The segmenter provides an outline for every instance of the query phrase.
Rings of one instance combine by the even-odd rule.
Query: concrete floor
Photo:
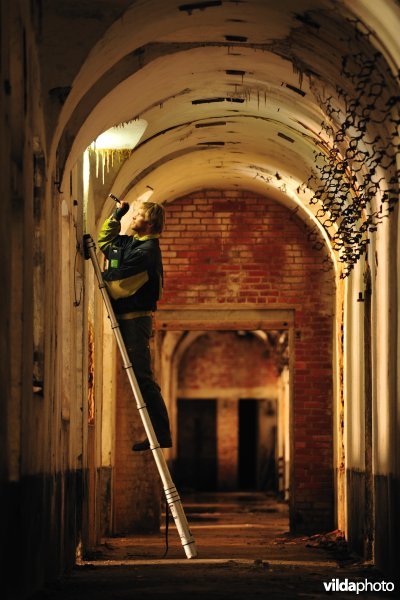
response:
[[[308,537],[289,535],[288,530],[288,512],[286,504],[277,502],[273,497],[261,493],[191,495],[182,499],[192,533],[195,538],[199,557],[187,561],[174,525],[169,527],[169,547],[167,558],[162,558],[165,551],[165,526],[159,535],[106,538],[94,554],[78,564],[73,572],[61,582],[36,594],[34,600],[95,600],[173,599],[228,599],[241,600],[248,598],[305,598],[316,599],[327,597],[323,583],[333,579],[365,582],[379,582],[386,579],[369,564],[349,553],[344,541],[335,532],[329,535]],[[393,593],[372,592],[359,594],[361,598],[399,598],[397,584]],[[355,592],[336,592],[335,598],[357,597]]]

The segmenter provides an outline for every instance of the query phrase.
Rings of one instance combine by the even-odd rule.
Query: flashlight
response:
[[[113,194],[109,194],[109,197],[113,199],[115,202],[120,203],[121,203],[120,199],[118,198]]]

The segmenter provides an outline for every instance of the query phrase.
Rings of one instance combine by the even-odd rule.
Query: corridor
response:
[[[166,557],[165,524],[159,534],[106,538],[86,560],[79,562],[71,575],[53,589],[49,588],[34,596],[34,600],[129,600],[136,594],[148,599],[221,598],[240,600],[247,598],[310,598],[315,599],[327,597],[323,583],[338,579],[343,583],[347,580],[361,584],[367,579],[371,585],[378,585],[385,579],[369,562],[350,552],[344,539],[335,531],[327,535],[303,536],[291,535],[288,530],[288,513],[286,504],[277,500],[273,494],[257,493],[199,493],[185,496],[184,503],[191,529],[195,537],[199,552],[199,557],[190,562],[184,558],[175,527],[169,529],[169,547]],[[394,597],[394,593],[362,593],[361,598]],[[335,597],[348,598],[350,594],[338,592]]]
[[[400,555],[400,3],[396,0],[2,0],[0,10],[0,188],[1,208],[0,431],[1,565],[5,574],[2,595],[11,600],[85,593],[105,598],[113,586],[124,595],[150,594],[159,576],[159,594],[200,594],[206,582],[216,597],[239,596],[253,586],[260,598],[285,586],[287,595],[320,597],[326,576],[328,593],[336,593],[342,576],[398,578]],[[162,557],[165,496],[174,507],[177,492],[183,497],[199,548],[199,560],[184,559],[194,543],[171,528],[168,559]],[[145,451],[153,440],[152,424],[163,450]]]

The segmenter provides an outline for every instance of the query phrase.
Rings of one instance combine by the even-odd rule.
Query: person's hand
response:
[[[113,218],[119,221],[121,220],[124,215],[128,212],[130,207],[128,203],[124,201],[122,201],[121,203],[120,201],[120,206],[115,209],[113,213]]]

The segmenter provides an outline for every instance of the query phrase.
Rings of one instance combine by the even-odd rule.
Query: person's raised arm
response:
[[[113,212],[111,217],[105,220],[98,235],[98,244],[99,248],[106,256],[108,259],[108,250],[115,241],[119,234],[121,229],[121,225],[120,221],[125,214],[129,211],[129,204],[123,200]]]

